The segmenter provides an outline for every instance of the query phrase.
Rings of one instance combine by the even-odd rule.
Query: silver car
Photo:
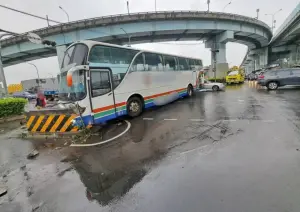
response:
[[[214,91],[224,90],[225,89],[225,85],[223,83],[213,82],[206,80],[204,80],[204,84],[202,86],[203,89],[212,89]]]

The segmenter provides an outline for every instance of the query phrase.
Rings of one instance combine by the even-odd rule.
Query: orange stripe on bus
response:
[[[93,110],[94,113],[97,113],[111,109],[114,109],[112,108],[122,106],[126,104],[126,102],[121,102],[123,103],[118,103],[114,105],[110,105],[105,107],[99,108]],[[171,91],[158,94],[157,94],[150,96],[144,98],[144,100],[146,100],[154,98],[161,96],[162,96],[175,92],[179,92],[185,90],[186,90],[186,88],[182,88],[180,89],[179,89]]]
[[[117,104],[104,107],[95,109],[93,111],[94,113],[98,113],[106,110],[113,109],[115,107],[117,107],[122,106],[126,104],[126,102],[121,102],[123,103],[117,103]]]
[[[186,88],[183,88],[175,90],[162,93],[153,95],[151,96],[145,97],[144,100],[146,100],[154,98],[161,96],[162,96],[175,92],[179,92],[185,90],[186,90]]]

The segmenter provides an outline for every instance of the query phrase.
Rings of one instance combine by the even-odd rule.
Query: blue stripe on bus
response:
[[[123,111],[118,111],[116,115],[115,113],[96,119],[93,120],[93,117],[90,115],[89,115],[82,117],[83,121],[86,126],[90,124],[98,124],[105,123],[105,122],[122,116],[127,115],[127,111],[125,110],[121,110]],[[145,104],[145,109],[147,109],[156,106],[153,101],[152,101]],[[75,126],[81,126],[81,118],[79,117],[75,118],[76,122]],[[179,94],[179,98],[187,96],[187,92],[182,92]]]
[[[99,124],[110,120],[113,119],[117,118],[117,116],[114,112],[113,114],[111,114],[107,116],[99,118],[94,120],[94,124]]]
[[[187,96],[187,92],[183,92],[185,93],[180,93],[179,95],[180,97],[184,97]]]
[[[146,109],[152,107],[156,106],[155,105],[154,102],[148,102],[150,103],[146,103],[145,106]]]

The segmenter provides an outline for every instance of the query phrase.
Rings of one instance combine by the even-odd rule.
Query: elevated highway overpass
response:
[[[300,63],[300,50],[299,46],[300,44],[300,2],[296,7],[283,23],[278,29],[268,45],[268,64],[278,64],[284,67],[286,66],[299,65]],[[260,63],[259,59],[259,55],[261,55],[261,50],[253,50],[248,52],[247,56],[243,59],[242,66],[243,66],[250,70],[254,70],[265,66],[266,64]]]
[[[131,36],[131,43],[145,43],[169,41],[205,40],[206,47],[212,49],[212,58],[215,58],[217,71],[221,67],[226,67],[226,42],[236,42],[247,45],[251,49],[260,49],[267,46],[272,36],[270,28],[264,23],[253,18],[234,14],[210,12],[190,11],[169,11],[167,12],[152,12],[110,16],[88,19],[66,23],[32,31],[45,39],[54,41],[58,44],[57,48],[48,47],[31,43],[24,37],[11,37],[2,41],[1,40],[3,61],[4,66],[8,66],[32,60],[58,55],[61,59],[61,54],[67,45],[75,41],[88,39],[124,45],[129,41],[128,37]],[[128,33],[124,33],[123,29]]]

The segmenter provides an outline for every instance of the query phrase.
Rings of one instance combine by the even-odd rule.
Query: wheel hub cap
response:
[[[139,104],[136,102],[131,102],[130,106],[130,110],[133,112],[138,112],[139,110]]]

